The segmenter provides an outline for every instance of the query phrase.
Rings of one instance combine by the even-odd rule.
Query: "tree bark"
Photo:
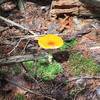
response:
[[[79,0],[82,2],[91,6],[100,7],[100,0]]]
[[[52,0],[52,4],[51,11],[50,12],[51,16],[56,16],[56,17],[61,14],[61,15],[64,14],[76,15],[79,16],[77,15],[82,16],[89,16],[100,17],[100,7],[96,6],[94,7],[91,3],[89,7],[89,4],[83,3],[78,0],[54,0],[53,2]]]

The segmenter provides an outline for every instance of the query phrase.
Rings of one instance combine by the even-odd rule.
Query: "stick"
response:
[[[100,49],[100,46],[96,46],[94,47],[90,47],[90,50],[93,50]]]
[[[18,27],[22,29],[27,31],[32,34],[35,35],[35,33],[27,28],[17,23],[15,23],[15,22],[5,18],[1,16],[0,15],[0,19],[8,23]]]
[[[95,79],[95,80],[99,79],[100,81],[100,76],[85,76],[83,77],[77,77],[71,78],[67,81],[70,82],[72,82],[82,78],[83,79]]]
[[[16,45],[17,46],[13,46],[15,47],[8,53],[10,55],[19,45],[22,39],[20,39]]]
[[[24,55],[12,56],[0,59],[0,65],[9,64],[13,63],[17,63],[25,61],[37,59],[36,58],[34,55],[30,54],[28,55]]]
[[[24,48],[21,53],[22,55],[24,53],[26,48],[30,41],[31,40],[28,40],[25,45]]]
[[[79,31],[79,32],[75,32],[74,35],[70,35],[70,33],[67,33],[67,34],[54,34],[59,36],[62,37],[64,40],[70,40],[74,38],[77,38],[77,37],[87,34],[88,33],[91,32],[90,28],[87,27],[86,29],[84,29],[84,27],[82,28],[82,30]],[[42,35],[24,35],[24,36],[13,36],[9,38],[35,39],[34,40],[38,40],[38,38],[47,34],[42,34]],[[86,31],[83,31],[83,30],[86,30]],[[69,36],[70,36],[70,37]],[[65,39],[64,38],[65,38]]]

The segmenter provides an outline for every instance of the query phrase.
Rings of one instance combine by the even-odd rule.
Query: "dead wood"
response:
[[[54,0],[52,3],[50,14],[52,18],[52,16],[56,17],[61,14],[62,15],[63,14],[67,14],[79,16],[91,16],[100,17],[99,12],[100,14],[100,7],[95,7],[86,5],[83,3],[79,1],[81,0],[66,0],[68,1],[64,0]]]
[[[17,63],[30,60],[34,60],[36,57],[34,55],[30,54],[28,55],[24,55],[12,56],[0,59],[0,65],[9,64],[13,63]]]
[[[4,16],[0,16],[0,20],[6,21],[5,22],[10,24],[14,26],[18,26],[17,27],[27,31],[32,34],[34,35],[35,33],[27,28],[17,23],[15,23],[15,22],[3,17]]]

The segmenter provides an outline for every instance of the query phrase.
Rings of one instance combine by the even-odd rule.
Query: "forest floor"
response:
[[[1,15],[10,20],[14,22],[19,24],[19,27],[14,24],[8,21],[0,20],[0,76],[0,100],[91,100],[100,100],[100,65],[100,23],[99,18],[94,18],[83,16],[81,17],[64,14],[63,16],[57,15],[56,18],[51,16],[50,11],[52,10],[51,7],[51,3],[47,5],[43,5],[43,1],[38,4],[36,1],[35,3],[31,2],[26,2],[26,4],[25,11],[21,13],[15,6],[12,2],[9,1],[1,5],[3,13]],[[52,34],[56,34],[62,37],[66,42],[64,47],[60,49],[54,50],[52,50],[54,60],[61,64],[61,67],[62,65],[64,71],[58,75],[57,76],[54,80],[44,81],[42,79],[33,77],[29,77],[30,75],[24,67],[26,67],[20,62],[16,62],[10,63],[9,58],[10,57],[22,56],[31,54],[36,56],[47,51],[48,53],[48,50],[41,49],[37,44],[37,40],[36,37],[41,35],[48,34],[50,33]],[[25,27],[26,29],[21,28],[20,25]],[[5,62],[7,59],[8,59],[8,62]],[[2,59],[6,59],[6,60],[2,60]]]

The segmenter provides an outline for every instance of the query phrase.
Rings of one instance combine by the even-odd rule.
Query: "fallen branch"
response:
[[[36,57],[34,55],[30,54],[29,55],[25,55],[13,56],[8,57],[1,59],[0,60],[0,65],[9,64],[13,63],[17,63],[30,60],[34,60]]]
[[[96,46],[94,47],[90,47],[90,50],[98,50],[96,49],[100,50],[100,46]]]
[[[70,82],[71,82],[81,79],[86,79],[90,80],[93,79],[98,80],[99,79],[100,81],[100,76],[85,76],[81,77],[77,77],[71,78],[67,81]]]
[[[61,37],[65,40],[70,40],[74,38],[76,38],[80,36],[82,36],[89,33],[90,32],[92,31],[90,30],[85,31],[87,32],[81,32],[81,31],[74,33],[74,36],[73,34],[71,35],[70,33],[64,34],[54,34],[60,36]],[[14,39],[12,38],[18,39],[16,38],[25,39],[29,39],[38,40],[39,37],[46,35],[47,34],[44,34],[40,35],[29,35],[17,36],[13,36],[9,37],[11,38]]]
[[[5,18],[1,16],[0,15],[0,19],[8,23],[18,27],[22,29],[27,31],[32,34],[35,35],[35,33],[27,28],[17,23],[15,23],[15,22]]]

